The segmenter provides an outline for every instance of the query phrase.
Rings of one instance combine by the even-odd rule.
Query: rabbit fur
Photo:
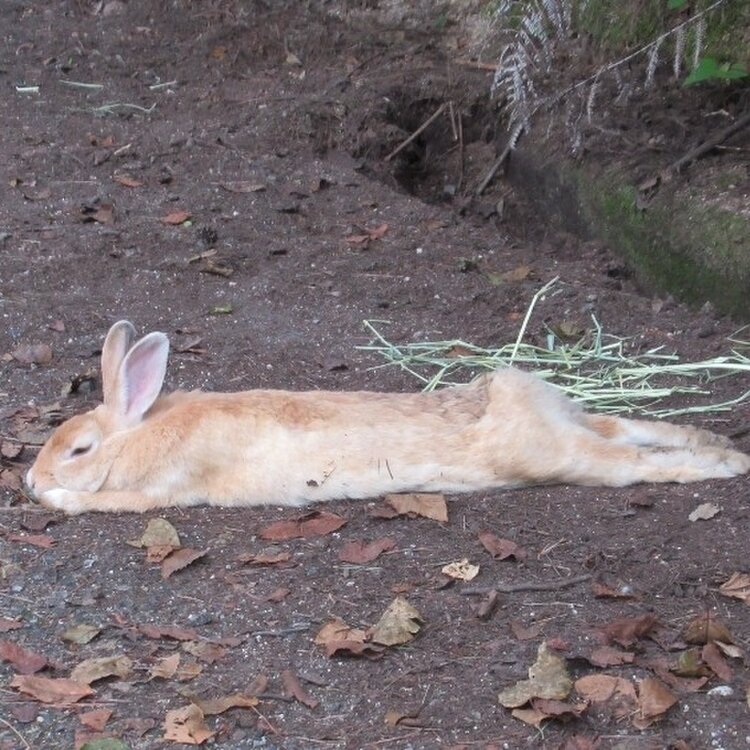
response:
[[[176,392],[160,397],[167,364],[169,341],[164,333],[150,333],[133,345],[135,330],[128,321],[120,321],[111,327],[102,350],[103,403],[87,413],[70,418],[50,436],[27,475],[27,485],[41,504],[73,514],[89,511],[144,511],[159,507],[197,505],[246,506],[268,503],[293,506],[338,498],[368,498],[397,492],[457,492],[550,483],[620,486],[641,482],[685,482],[737,476],[750,470],[750,456],[732,449],[727,439],[704,430],[658,422],[588,414],[552,386],[523,371],[508,367],[479,377],[468,384],[428,393],[397,393],[258,390],[236,393]]]

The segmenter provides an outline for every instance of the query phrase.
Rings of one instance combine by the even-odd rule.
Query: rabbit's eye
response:
[[[71,457],[78,457],[83,455],[87,453],[91,450],[92,446],[93,445],[89,444],[88,445],[76,447],[72,449],[71,453]]]

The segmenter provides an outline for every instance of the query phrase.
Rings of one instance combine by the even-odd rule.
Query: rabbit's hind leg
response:
[[[680,447],[689,448],[716,447],[727,448],[731,447],[731,441],[725,437],[706,430],[689,426],[683,426],[652,420],[637,420],[611,416],[583,414],[583,424],[598,435],[609,440],[630,445],[679,448]]]
[[[593,486],[622,486],[643,482],[677,482],[682,483],[717,478],[727,478],[746,473],[750,468],[750,457],[737,451],[714,446],[690,448],[638,446],[584,433],[573,436],[569,442],[566,459],[559,467],[559,482]]]

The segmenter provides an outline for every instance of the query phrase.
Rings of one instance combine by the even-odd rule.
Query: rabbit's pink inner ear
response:
[[[122,415],[131,423],[139,421],[152,405],[160,393],[166,372],[169,345],[167,337],[162,333],[150,333],[133,346],[123,361],[119,377],[118,388],[120,392],[119,407]]]
[[[117,392],[117,380],[120,367],[130,347],[135,334],[135,329],[129,321],[121,320],[111,327],[106,337],[102,350],[101,365],[102,385],[105,405],[116,408]]]

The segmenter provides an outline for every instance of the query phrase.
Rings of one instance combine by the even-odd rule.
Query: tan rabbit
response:
[[[109,330],[102,352],[103,404],[60,425],[42,449],[27,476],[27,485],[43,504],[72,513],[91,511],[143,511],[157,507],[201,505],[246,506],[267,503],[292,506],[337,498],[366,498],[402,491],[457,492],[550,483],[619,486],[640,482],[684,482],[736,476],[750,470],[750,457],[730,448],[727,439],[703,430],[657,422],[588,415],[554,388],[532,375],[507,367],[467,384],[430,393],[302,392],[263,390],[234,393],[177,392],[160,397],[168,356],[168,338],[162,333],[150,333],[131,346],[135,331],[130,322],[120,321]]]

